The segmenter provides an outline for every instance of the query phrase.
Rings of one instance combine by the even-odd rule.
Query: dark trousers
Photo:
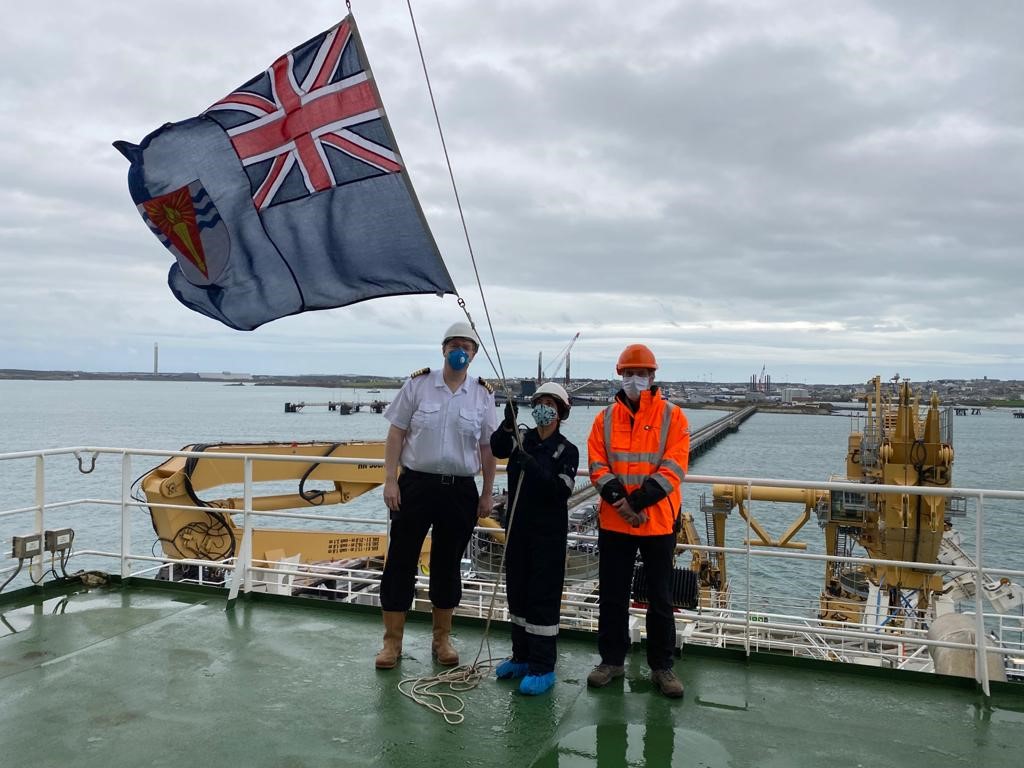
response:
[[[391,513],[391,526],[387,558],[381,580],[380,599],[382,609],[386,611],[408,611],[413,603],[418,559],[428,530],[432,527],[429,566],[429,597],[434,607],[445,609],[458,607],[462,594],[461,560],[475,525],[479,493],[473,477],[456,477],[453,482],[445,483],[440,476],[404,470],[398,480],[401,499],[400,510]]]
[[[527,663],[529,674],[534,675],[543,675],[554,671],[557,657],[557,635],[541,635],[531,634],[528,629],[514,623],[511,630],[512,650],[512,657],[514,661]]]
[[[674,613],[671,598],[671,584],[676,538],[674,534],[654,536],[636,536],[600,529],[599,534],[599,596],[600,602],[598,636],[598,646],[602,663],[619,666],[623,665],[630,645],[628,626],[631,586],[635,560],[638,550],[643,561],[648,584],[647,633],[647,660],[651,670],[672,669],[676,637]]]
[[[530,674],[539,675],[554,671],[557,654],[557,636],[565,571],[565,533],[561,531],[537,532],[516,522],[513,526],[506,554],[506,585],[509,611],[512,615],[512,658],[519,662],[528,662]]]

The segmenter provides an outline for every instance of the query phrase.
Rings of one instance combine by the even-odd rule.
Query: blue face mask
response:
[[[542,427],[547,426],[555,421],[557,414],[554,408],[550,406],[542,404],[538,404],[532,408],[532,416],[537,426]]]
[[[460,371],[466,368],[470,361],[469,354],[464,350],[460,348],[455,348],[447,352],[446,359],[450,367],[456,371]]]

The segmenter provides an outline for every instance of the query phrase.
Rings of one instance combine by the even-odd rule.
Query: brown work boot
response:
[[[440,609],[435,607],[432,614],[433,622],[432,655],[442,666],[455,666],[459,664],[459,656],[457,651],[451,643],[450,638],[454,609]]]
[[[611,665],[602,663],[595,667],[589,674],[587,678],[587,682],[588,686],[597,688],[607,686],[614,678],[620,678],[624,676],[624,666],[620,665]]]
[[[384,632],[383,646],[376,656],[374,665],[378,669],[391,669],[396,666],[401,655],[403,634],[407,614],[403,611],[382,611],[385,631]]]
[[[661,693],[665,696],[671,698],[682,698],[684,695],[684,688],[682,683],[671,669],[663,669],[659,670],[652,670],[651,677],[652,681]]]

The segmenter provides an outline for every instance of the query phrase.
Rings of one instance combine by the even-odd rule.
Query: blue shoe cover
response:
[[[521,693],[528,695],[538,695],[544,693],[554,686],[556,679],[555,672],[550,672],[542,675],[528,675],[521,681],[519,689]]]
[[[506,659],[497,666],[496,671],[496,675],[498,679],[511,679],[524,677],[528,672],[528,664],[525,662],[517,662],[511,659]]]

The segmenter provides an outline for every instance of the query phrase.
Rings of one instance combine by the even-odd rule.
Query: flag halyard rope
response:
[[[404,678],[398,683],[399,691],[414,701],[442,715],[448,724],[461,724],[464,720],[465,702],[459,694],[474,689],[501,658],[491,657],[489,634],[498,590],[503,580],[505,556],[511,536],[511,529],[523,477],[520,473],[506,523],[506,538],[486,615],[484,630],[476,656],[471,664],[458,666],[436,675]],[[494,360],[481,340],[480,346],[499,380],[507,402],[512,403],[514,399],[506,378],[486,298],[447,146],[411,1],[407,0],[407,6],[432,107],[465,239],[495,355]],[[480,335],[461,295],[456,293],[458,304],[479,339]],[[513,429],[517,450],[523,450],[521,435],[517,425]],[[481,659],[487,648],[487,658]],[[449,690],[436,690],[445,686]]]

